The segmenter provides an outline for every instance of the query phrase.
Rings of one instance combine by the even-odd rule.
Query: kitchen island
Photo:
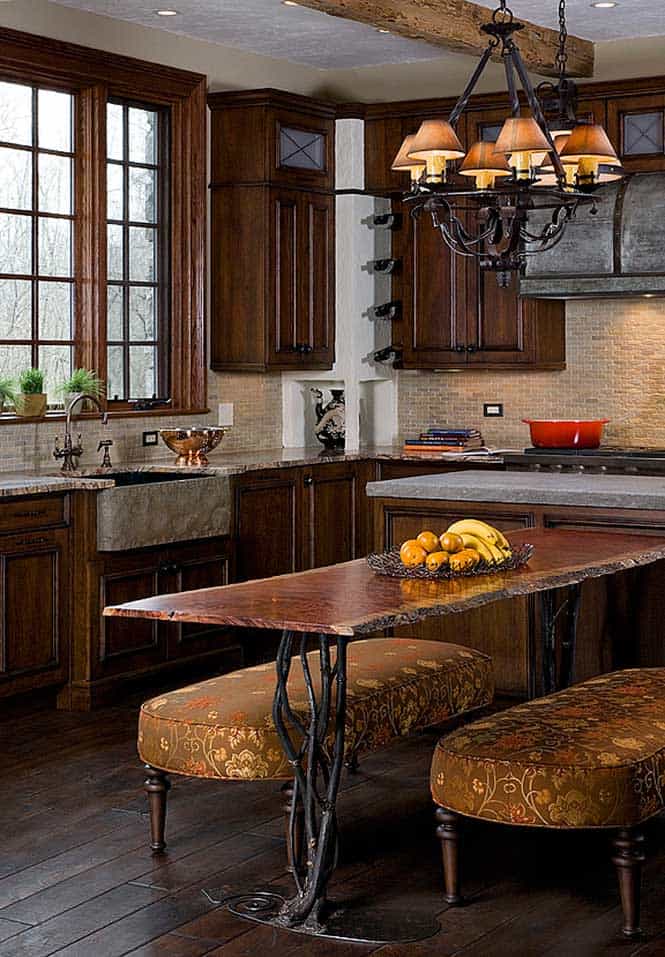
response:
[[[459,517],[478,517],[505,531],[534,528],[593,529],[600,531],[662,535],[665,531],[665,481],[662,477],[582,473],[490,472],[475,469],[440,475],[425,475],[368,484],[367,494],[372,502],[376,551],[392,547],[428,528],[438,534]],[[576,680],[621,667],[665,665],[665,563],[657,562],[648,569],[626,571],[603,580],[584,583],[580,608],[575,673]],[[455,621],[440,621],[419,625],[413,632],[419,636],[467,644],[491,655],[495,662],[498,690],[511,695],[532,696],[542,691],[539,642],[541,610],[532,599],[496,604],[491,610],[479,609]],[[566,615],[561,613],[557,622],[562,626]]]

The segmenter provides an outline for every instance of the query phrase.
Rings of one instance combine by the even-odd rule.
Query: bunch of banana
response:
[[[450,526],[447,530],[446,535],[458,535],[462,540],[464,547],[475,550],[489,564],[501,563],[512,556],[512,552],[509,542],[499,530],[488,524],[478,519],[461,519]]]

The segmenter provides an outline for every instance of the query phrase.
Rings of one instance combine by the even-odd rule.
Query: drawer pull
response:
[[[21,546],[27,546],[48,544],[49,541],[46,537],[43,536],[35,538],[28,538],[20,539],[16,541],[16,545]]]
[[[25,518],[37,518],[43,516],[47,514],[45,510],[23,510],[25,511],[15,512],[16,517]]]

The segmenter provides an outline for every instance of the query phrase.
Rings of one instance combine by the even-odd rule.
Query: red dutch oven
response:
[[[590,449],[597,448],[600,444],[604,427],[610,420],[606,419],[592,420],[537,420],[523,419],[522,421],[529,425],[532,445],[538,448],[571,448]]]

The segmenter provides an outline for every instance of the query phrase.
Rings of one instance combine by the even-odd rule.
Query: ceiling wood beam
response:
[[[487,35],[480,32],[480,27],[491,20],[492,9],[463,0],[298,0],[299,5],[342,18],[364,23],[410,39],[419,40],[458,53],[479,56],[487,46]],[[526,27],[515,36],[521,55],[529,70],[540,75],[555,76],[557,71],[554,64],[558,43],[558,31],[521,20]],[[594,66],[594,47],[592,42],[569,34],[567,44],[569,76],[592,78]]]

